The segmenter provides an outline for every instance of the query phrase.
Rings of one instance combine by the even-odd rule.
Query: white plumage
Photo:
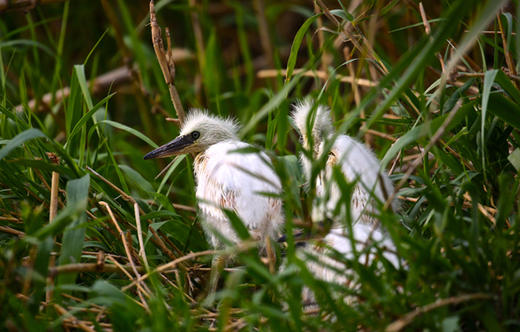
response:
[[[281,209],[282,205],[279,199],[267,196],[261,193],[279,194],[280,190],[280,183],[278,177],[266,163],[269,159],[265,153],[241,153],[232,151],[251,147],[247,144],[236,140],[228,140],[213,145],[195,158],[194,167],[197,180],[196,196],[199,200],[199,207],[202,213],[202,217],[208,237],[213,247],[220,247],[220,242],[215,235],[215,231],[220,233],[233,242],[239,241],[227,218],[222,211],[222,208],[232,209],[243,220],[253,238],[262,241],[269,237],[274,237],[283,222]]]
[[[201,111],[195,110],[189,114],[177,138],[146,155],[145,159],[188,153],[196,154],[194,165],[194,169],[197,185],[196,192],[204,229],[213,248],[221,248],[223,245],[216,233],[235,243],[239,240],[227,217],[222,210],[227,209],[234,211],[242,220],[252,236],[261,243],[277,234],[283,222],[282,206],[281,200],[265,194],[279,194],[281,190],[280,182],[277,176],[271,168],[270,160],[264,152],[241,152],[235,150],[252,147],[246,143],[239,141],[237,135],[238,127],[234,121],[213,116]]]
[[[295,105],[292,117],[301,137],[304,148],[312,151],[313,156],[316,160],[328,152],[326,167],[320,172],[315,180],[316,195],[311,216],[312,220],[317,222],[329,219],[333,220],[332,230],[322,239],[324,244],[350,259],[354,257],[351,242],[348,236],[348,229],[345,225],[346,219],[346,204],[342,200],[342,194],[332,175],[333,167],[338,164],[347,182],[356,182],[350,201],[350,207],[353,236],[356,242],[355,247],[357,251],[362,253],[359,258],[361,263],[369,262],[374,258],[375,252],[367,252],[366,243],[376,241],[387,248],[394,249],[393,243],[380,228],[377,218],[377,201],[384,203],[394,190],[392,183],[387,174],[381,170],[379,161],[373,153],[361,143],[353,138],[346,135],[339,135],[335,138],[330,151],[324,151],[326,143],[333,139],[335,134],[330,117],[330,111],[324,106],[313,106],[312,102],[308,99]],[[329,250],[310,246],[299,252],[308,261],[307,267],[320,279],[341,284],[353,281],[349,271],[344,265],[328,256]],[[301,161],[307,181],[311,180],[311,161],[302,152]],[[398,258],[392,253],[386,252],[384,256],[397,266]],[[305,301],[313,302],[313,297],[308,289],[304,293]],[[391,205],[394,210],[399,209],[395,200]],[[336,208],[340,203],[342,206],[339,213],[335,213]],[[317,260],[308,259],[308,255],[314,256]]]

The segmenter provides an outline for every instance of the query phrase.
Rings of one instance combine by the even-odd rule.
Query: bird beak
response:
[[[184,149],[189,146],[194,142],[189,135],[183,135],[185,136],[180,136],[171,141],[148,153],[144,157],[144,159],[162,158],[170,156],[177,155],[184,153]]]

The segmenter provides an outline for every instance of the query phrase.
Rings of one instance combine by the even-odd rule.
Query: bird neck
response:
[[[201,151],[203,152],[199,152],[195,157],[194,162],[194,171],[196,175],[201,174],[204,169],[206,169],[207,159],[205,152],[206,151]]]

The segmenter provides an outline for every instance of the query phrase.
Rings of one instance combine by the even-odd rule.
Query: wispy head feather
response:
[[[307,98],[299,101],[293,105],[293,110],[291,116],[305,144],[309,141],[309,135],[308,130],[310,127],[314,144],[319,144],[327,137],[334,133],[334,127],[333,127],[330,115],[330,111],[328,107],[321,105],[315,105],[313,99]]]
[[[192,109],[188,114],[181,129],[181,135],[186,135],[196,130],[199,131],[206,131],[210,132],[214,135],[221,136],[224,138],[231,139],[237,138],[239,127],[235,120],[231,118],[222,118],[209,114],[206,110]]]

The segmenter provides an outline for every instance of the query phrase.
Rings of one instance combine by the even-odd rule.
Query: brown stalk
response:
[[[99,204],[105,207],[110,216],[110,218],[120,235],[129,263],[131,266],[135,276],[139,281],[140,275],[133,261],[129,245],[126,239],[125,234],[120,227],[109,205],[105,201],[100,201]],[[148,293],[144,290],[148,287],[143,283],[142,285],[144,289],[138,289],[138,294],[145,308],[149,310],[148,306],[144,298],[141,293]]]
[[[88,166],[85,167],[97,177],[119,193],[125,200],[130,202],[133,204],[137,203],[134,198],[126,193],[121,189],[104,177],[94,170]],[[167,249],[155,230],[152,234],[153,235],[151,239],[154,243],[162,249]],[[183,210],[188,210],[186,206],[175,204],[171,204],[176,208]],[[164,251],[171,259],[175,259],[175,257],[171,251],[167,250],[168,251]],[[139,211],[142,215],[145,212],[139,207]],[[131,227],[135,227],[134,226],[130,224]],[[189,211],[195,211],[194,210]]]
[[[318,42],[319,48],[323,50],[321,58],[321,63],[320,67],[322,71],[326,73],[333,59],[333,56],[322,49],[325,42],[325,35],[323,31],[323,19],[320,15],[316,20],[317,29],[316,31],[318,35]],[[318,14],[321,12],[320,7],[314,0],[314,13]],[[271,68],[275,66],[273,65]]]
[[[200,72],[202,72],[205,68],[205,60],[204,56],[205,52],[204,41],[201,27],[200,22],[197,11],[196,4],[195,0],[189,0],[190,12],[193,28],[196,43],[198,62],[199,62]]]
[[[509,71],[513,76],[517,75],[516,69],[511,56],[511,52],[508,50],[508,46],[507,41],[501,19],[500,20],[500,15],[501,14],[497,13],[497,19],[500,31],[501,38],[502,40],[505,57],[506,61]],[[518,89],[518,85],[516,81],[513,81],[513,83]]]
[[[180,257],[176,259],[171,262],[164,264],[156,268],[156,269],[145,274],[136,280],[134,280],[128,285],[122,288],[123,292],[127,290],[148,278],[153,273],[160,273],[171,269],[176,267],[180,263],[197,257],[204,256],[213,255],[221,253],[223,251],[215,250],[204,250],[206,251],[193,252],[184,256]]]
[[[374,82],[366,79],[361,78],[357,78],[336,74],[336,78],[340,81],[346,83],[356,84],[362,86],[372,87],[378,84]],[[276,70],[278,69],[265,69],[257,72],[257,78],[266,78],[275,77],[279,75],[283,76],[287,75],[287,69]],[[303,73],[303,76],[312,77],[317,77],[324,80],[328,79],[328,73],[321,71],[307,71],[303,69],[294,69],[293,74]]]
[[[24,237],[25,235],[25,233],[21,231],[11,228],[7,226],[0,226],[0,232],[6,233],[18,236],[20,238]]]
[[[121,50],[123,63],[129,69],[136,102],[138,108],[141,121],[146,131],[150,131],[152,128],[151,120],[150,120],[148,108],[145,103],[144,96],[148,94],[143,84],[141,74],[138,66],[133,66],[133,55],[130,49],[126,45],[124,41],[124,33],[116,13],[108,0],[102,0],[101,2],[105,13],[111,24],[114,29],[114,36],[119,50]]]
[[[121,272],[121,268],[126,271],[132,271],[132,267],[129,265],[120,265],[120,267],[116,266],[117,265],[104,264],[100,266],[98,263],[76,263],[72,264],[68,264],[50,268],[49,273],[53,275],[65,273],[91,272],[106,273],[112,273]],[[141,272],[145,271],[142,266],[136,266],[136,269]]]
[[[93,80],[87,81],[88,85],[92,87],[92,94],[99,93],[106,90],[113,85],[119,85],[127,82],[132,78],[127,67],[121,67],[99,76]],[[53,94],[54,96],[54,103],[57,103],[66,98],[70,95],[70,87],[66,87],[53,93],[48,93],[42,96],[41,100],[33,99],[28,102],[28,108],[34,111],[40,111],[46,109],[43,107],[35,108],[39,103],[49,107],[53,101]],[[15,108],[17,112],[23,112],[24,108],[24,105],[19,105]]]
[[[175,66],[171,44],[169,30],[166,30],[168,47],[165,49],[162,37],[161,28],[157,22],[154,1],[150,0],[150,20],[152,40],[155,53],[163,74],[165,81],[168,86],[171,99],[181,125],[183,124],[185,117],[185,112],[178,93],[174,83],[175,77]]]
[[[265,6],[263,0],[254,0],[253,3],[255,10],[258,23],[259,32],[261,45],[264,52],[264,56],[269,67],[272,68],[275,66],[273,59],[273,50],[271,45],[268,26],[264,8]]]
[[[140,248],[139,253],[139,255],[142,259],[144,263],[146,270],[150,269],[149,268],[145,250],[141,225],[141,221],[140,216],[139,207],[137,203],[134,203],[134,211],[137,228],[138,240]]]
[[[49,219],[49,224],[53,221],[57,213],[58,203],[59,181],[59,173],[54,171],[53,170],[51,181],[51,189]],[[46,289],[46,300],[48,303],[52,300],[54,284],[54,278],[52,274],[47,276],[46,281],[47,286]],[[59,158],[56,154],[52,153],[46,153],[51,162],[57,165],[59,164]],[[56,256],[52,254],[49,261],[49,268],[53,268],[55,266]]]
[[[422,21],[425,28],[425,33],[430,36],[431,31],[431,27],[428,21],[428,19],[423,6],[422,2],[420,2],[419,5],[419,9],[421,16]],[[436,56],[440,63],[442,72],[446,71],[445,70],[445,65],[442,56],[437,51]]]
[[[52,173],[51,186],[50,207],[49,218],[49,222],[53,222],[52,221],[55,217],[57,213],[58,202],[59,180],[59,173],[58,173],[54,171]],[[52,153],[47,153],[47,155],[51,162],[57,165],[59,164],[59,158],[56,154]]]
[[[61,315],[71,320],[73,325],[76,326],[84,331],[92,332],[96,331],[91,327],[87,325],[83,321],[79,320],[73,315],[61,306],[58,304],[53,304],[54,307],[57,312]]]
[[[123,198],[125,200],[135,204],[136,203],[135,199],[126,193],[114,184],[104,177],[94,170],[88,166],[86,166],[87,169],[104,182],[119,193]],[[141,213],[145,213],[141,210],[140,209]]]
[[[156,231],[150,226],[148,228],[151,233],[155,236],[156,240],[156,244],[160,247],[163,252],[165,252],[168,257],[173,260],[177,258],[171,250],[166,246],[164,242]]]
[[[202,256],[215,255],[223,256],[231,254],[235,252],[240,252],[248,250],[257,246],[257,241],[243,241],[235,247],[224,250],[208,250],[197,252],[193,252],[181,257],[176,259],[171,262],[164,264],[156,268],[156,269],[145,274],[141,277],[130,284],[122,288],[123,292],[124,291],[136,285],[137,282],[144,280],[154,273],[160,273],[171,269],[176,267],[181,263],[187,260]]]
[[[449,305],[453,305],[473,300],[489,299],[493,297],[489,294],[481,293],[476,293],[474,294],[466,294],[448,298],[440,299],[433,303],[426,305],[422,307],[418,307],[414,310],[408,313],[399,319],[388,325],[385,330],[387,332],[396,332],[401,330],[411,323],[414,319],[423,314],[438,308]]]

